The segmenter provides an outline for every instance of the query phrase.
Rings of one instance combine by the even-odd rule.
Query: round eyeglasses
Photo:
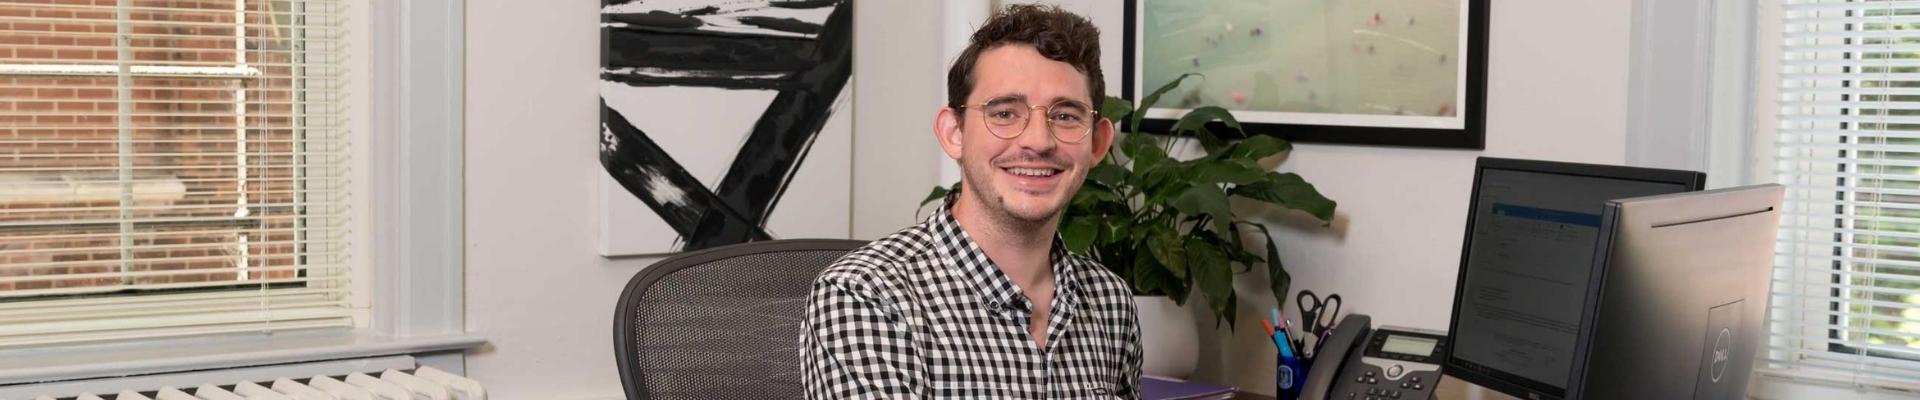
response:
[[[1046,106],[1033,106],[1014,96],[1005,96],[992,99],[972,107],[981,111],[982,119],[990,133],[1002,139],[1013,139],[1022,134],[1029,124],[1029,118],[1033,110],[1041,110],[1053,136],[1062,142],[1077,143],[1088,136],[1095,124],[1098,113],[1085,103],[1074,100],[1062,100]]]

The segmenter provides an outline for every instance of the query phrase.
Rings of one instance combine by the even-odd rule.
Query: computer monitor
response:
[[[1594,273],[1605,277],[1590,308],[1592,327],[1583,331],[1581,354],[1587,355],[1584,370],[1576,366],[1569,389],[1576,399],[1682,399],[1743,400],[1745,395],[1765,317],[1784,187],[1772,184],[1610,201],[1602,215],[1601,235],[1594,263]]]
[[[1706,178],[1699,172],[1481,157],[1477,162],[1450,325],[1444,369],[1447,374],[1494,390],[1529,399],[1566,399],[1577,366],[1586,365],[1579,348],[1582,333],[1591,328],[1587,293],[1599,283],[1593,272],[1594,250],[1600,236],[1603,210],[1609,200],[1700,190]]]

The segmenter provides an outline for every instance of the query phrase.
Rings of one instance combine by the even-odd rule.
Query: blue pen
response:
[[[1272,338],[1279,351],[1280,356],[1285,359],[1292,359],[1297,357],[1289,340],[1285,339],[1285,334],[1276,333]]]

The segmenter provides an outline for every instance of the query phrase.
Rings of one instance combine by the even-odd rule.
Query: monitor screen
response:
[[[1617,174],[1635,169],[1607,166],[1616,174],[1582,173],[1577,168],[1567,171],[1490,168],[1484,160],[1477,179],[1455,306],[1448,368],[1555,397],[1564,397],[1575,359],[1575,350],[1582,326],[1602,212],[1607,200],[1698,190],[1698,182],[1652,180]],[[1550,163],[1564,168],[1570,164]]]

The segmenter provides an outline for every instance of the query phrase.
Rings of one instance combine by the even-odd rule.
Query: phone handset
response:
[[[1324,342],[1319,344],[1312,364],[1308,369],[1305,383],[1300,398],[1316,400],[1327,399],[1351,353],[1359,351],[1372,331],[1370,316],[1355,313],[1344,316]]]

